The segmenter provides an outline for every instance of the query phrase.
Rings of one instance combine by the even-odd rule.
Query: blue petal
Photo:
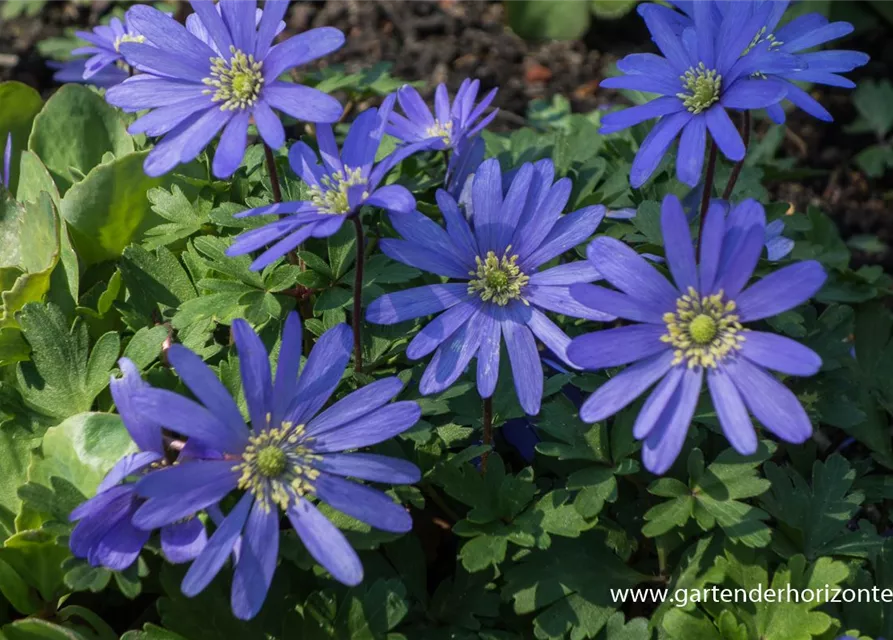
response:
[[[316,467],[333,474],[370,481],[392,484],[413,484],[421,480],[421,472],[415,465],[407,461],[375,454],[363,453],[353,453],[347,454],[336,453],[320,456],[319,460],[314,463]]]
[[[268,355],[265,347],[259,337],[243,319],[235,319],[232,324],[232,330],[238,354],[242,384],[248,406],[253,428],[258,431],[269,427],[268,418],[272,409],[272,379]]]
[[[305,432],[307,436],[314,437],[338,428],[354,420],[372,412],[389,402],[400,393],[404,386],[403,381],[396,377],[390,377],[375,381],[349,394],[321,413],[308,423]]]
[[[543,391],[543,372],[541,363],[534,338],[529,328],[515,319],[510,317],[501,322],[502,333],[505,340],[513,375],[516,392],[522,408],[529,415],[535,415],[539,412]]]
[[[661,225],[668,265],[677,287],[681,291],[687,291],[689,287],[698,287],[698,275],[689,224],[678,198],[671,194],[664,198],[662,206]]]
[[[758,365],[784,374],[798,376],[809,376],[817,374],[823,364],[821,358],[812,350],[791,339],[774,334],[758,331],[748,331],[741,347],[741,355]]]
[[[355,586],[363,580],[363,570],[359,558],[342,533],[309,502],[298,498],[287,512],[289,519],[311,556],[340,582],[349,586]]]
[[[275,571],[279,549],[279,511],[256,500],[245,524],[239,557],[234,573],[231,598],[231,606],[236,617],[243,620],[250,620],[261,610]]]
[[[330,474],[322,472],[314,482],[314,491],[318,498],[337,510],[378,529],[395,533],[405,533],[412,529],[412,520],[407,510],[384,493]]]
[[[662,474],[668,470],[678,456],[683,444],[695,410],[700,392],[704,369],[698,368],[694,370],[686,370],[682,381],[673,397],[667,405],[656,426],[645,441],[642,450],[642,459],[645,467],[655,474]]]
[[[286,419],[294,424],[303,424],[313,417],[328,400],[340,381],[350,357],[352,345],[352,332],[346,324],[339,324],[324,333],[313,347],[298,381],[291,404],[288,409]]]
[[[471,298],[467,292],[468,284],[456,283],[428,285],[384,295],[372,302],[367,308],[366,319],[370,322],[378,324],[394,324],[419,317],[433,314],[452,307]]]
[[[805,261],[785,267],[767,276],[744,290],[736,300],[739,316],[743,322],[749,322],[773,316],[802,304],[815,294],[823,285],[827,276],[822,266],[817,261]]]
[[[693,116],[689,111],[682,111],[661,118],[648,134],[639,149],[634,159],[630,174],[630,183],[635,188],[642,186],[654,172],[677,135],[685,125],[689,123]]]
[[[435,354],[422,376],[419,386],[420,392],[424,395],[441,392],[453,384],[465,370],[477,351],[483,336],[479,330],[478,324],[482,311],[476,310],[474,314],[456,331],[437,348]]]
[[[182,593],[188,597],[193,597],[202,591],[220,571],[233,549],[245,523],[254,499],[253,493],[246,493],[224,520],[208,541],[205,548],[186,573],[181,585]]]
[[[173,564],[189,562],[195,559],[204,549],[207,543],[207,535],[204,524],[198,517],[193,517],[161,528],[161,547],[166,559]]]
[[[142,451],[162,452],[162,437],[160,425],[149,415],[135,409],[133,405],[133,397],[136,392],[149,386],[141,377],[139,371],[132,361],[127,358],[121,358],[118,362],[122,374],[120,378],[111,377],[110,388],[113,400],[124,424],[133,440]]]
[[[424,357],[433,351],[452,335],[471,318],[474,313],[481,308],[482,304],[479,300],[471,300],[467,302],[460,302],[432,320],[416,335],[407,347],[406,352],[407,357],[413,360]]]
[[[757,450],[758,440],[752,423],[740,394],[722,366],[709,370],[707,377],[708,385],[715,410],[724,434],[734,449],[742,455],[751,455]]]
[[[649,324],[637,324],[588,333],[573,339],[572,361],[575,365],[588,370],[597,370],[625,364],[647,358],[669,348],[661,339],[667,332],[665,327]]]
[[[603,420],[620,411],[632,402],[670,370],[674,356],[672,351],[668,350],[639,362],[625,369],[596,390],[582,405],[580,411],[580,419],[590,423]],[[568,352],[571,359],[575,359],[577,347],[572,339]]]
[[[325,453],[338,452],[370,446],[379,443],[405,431],[415,425],[421,415],[421,411],[417,403],[409,401],[403,401],[390,404],[370,412],[354,420],[315,437],[310,445],[315,453]]]

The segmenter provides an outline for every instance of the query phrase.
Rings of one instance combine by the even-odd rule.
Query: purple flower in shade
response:
[[[498,108],[484,117],[484,113],[495,97],[497,89],[493,89],[475,106],[481,81],[464,79],[451,105],[446,84],[439,84],[435,92],[435,107],[433,115],[416,89],[409,85],[404,85],[396,94],[405,116],[395,112],[391,113],[386,132],[411,147],[413,152],[427,150],[451,150],[444,184],[453,197],[459,200],[462,189],[469,174],[474,172],[483,159],[484,146],[477,136],[497,115]]]
[[[793,56],[799,64],[793,69],[771,71],[760,69],[754,72],[756,77],[766,77],[783,83],[787,89],[786,99],[812,116],[825,121],[833,121],[832,116],[821,104],[793,82],[804,82],[846,88],[855,88],[855,83],[840,75],[867,64],[869,56],[862,52],[847,50],[835,50],[815,51],[816,47],[853,33],[853,24],[841,21],[830,23],[825,17],[817,13],[810,13],[799,16],[782,26],[778,25],[790,3],[786,1],[772,0],[751,0],[739,4],[748,5],[754,15],[766,15],[765,20],[752,42],[752,46],[767,43],[771,52]],[[732,8],[730,2],[716,2],[712,14],[715,23],[719,23]],[[767,106],[767,113],[774,122],[780,124],[785,122],[785,113],[781,104]],[[674,2],[690,17],[694,18],[695,2]]]
[[[641,5],[639,10],[663,56],[652,54],[630,54],[618,62],[618,68],[625,74],[602,81],[601,87],[644,91],[661,95],[648,103],[605,115],[602,119],[601,133],[615,132],[654,118],[660,118],[638,150],[631,169],[630,180],[633,187],[640,187],[653,173],[678,134],[677,177],[684,183],[695,187],[701,176],[708,131],[720,150],[732,161],[740,161],[745,156],[745,147],[741,136],[726,110],[747,110],[768,107],[779,102],[786,94],[786,83],[777,80],[751,78],[753,72],[780,73],[798,68],[794,57],[771,50],[770,43],[765,41],[752,45],[772,8],[770,3],[753,11],[749,2],[732,2],[719,22],[712,18],[713,3],[695,2],[693,22],[686,24],[688,18],[669,8],[653,4]]]
[[[218,7],[206,0],[194,0],[191,4],[214,47],[165,14],[149,6],[136,5],[127,12],[128,21],[147,39],[145,43],[123,43],[120,48],[127,62],[143,72],[110,89],[106,95],[108,102],[130,112],[151,110],[133,123],[128,131],[164,137],[149,154],[143,168],[149,176],[159,176],[196,157],[222,129],[212,166],[215,177],[230,177],[241,162],[246,147],[249,122],[254,122],[263,141],[274,150],[285,145],[285,130],[274,109],[298,119],[314,122],[335,122],[342,112],[336,99],[312,88],[277,80],[286,71],[339,49],[345,39],[341,32],[331,27],[316,28],[272,46],[288,4],[287,0],[268,0],[256,28],[256,2],[249,0],[221,0]]]
[[[406,84],[397,91],[397,98],[405,116],[395,112],[390,114],[387,133],[406,143],[422,145],[415,150],[452,150],[455,156],[497,116],[498,108],[483,118],[485,112],[495,97],[498,89],[493,89],[475,106],[480,82],[476,80],[464,79],[451,105],[445,84],[438,85],[435,94],[435,111],[433,115],[416,89]]]
[[[11,132],[7,136],[3,157],[3,172],[0,176],[0,181],[7,190],[10,188],[11,172],[12,139]]]
[[[784,224],[783,220],[777,219],[766,226],[765,244],[767,251],[769,260],[775,262],[781,260],[791,253],[795,244],[793,240],[783,236]]]
[[[54,65],[58,70],[54,75],[54,79],[61,82],[75,82],[88,83],[103,87],[109,87],[122,82],[130,75],[130,69],[120,51],[121,45],[125,43],[144,43],[146,39],[133,26],[127,18],[123,22],[115,16],[107,25],[101,25],[89,32],[77,31],[76,35],[90,45],[74,49],[71,53],[76,56],[87,55],[86,59],[75,60]]]
[[[765,215],[760,205],[751,199],[742,203],[727,217],[725,203],[716,200],[710,207],[703,232],[701,265],[697,265],[686,218],[679,200],[670,194],[663,201],[661,223],[669,268],[675,287],[641,256],[618,240],[600,236],[588,247],[588,258],[615,290],[592,285],[572,285],[571,294],[580,304],[612,313],[638,324],[586,334],[572,340],[567,352],[572,362],[585,369],[596,370],[634,363],[595,391],[583,404],[579,417],[588,422],[600,421],[619,411],[657,382],[633,425],[634,437],[644,440],[642,460],[650,471],[661,474],[671,466],[681,450],[705,376],[719,421],[731,445],[743,455],[755,452],[758,440],[748,413],[753,414],[768,430],[787,442],[801,443],[811,436],[811,422],[794,394],[765,369],[789,375],[804,376],[816,374],[822,363],[817,353],[783,336],[744,328],[741,324],[770,317],[803,303],[821,287],[827,275],[815,260],[789,265],[747,287],[764,245]]]
[[[98,487],[96,496],[77,507],[71,514],[71,520],[77,522],[70,537],[70,545],[73,555],[87,559],[92,566],[102,566],[114,570],[123,570],[132,565],[150,536],[151,531],[139,529],[132,524],[131,518],[144,501],[135,492],[134,478],[145,474],[151,466],[164,461],[161,427],[151,418],[134,408],[133,395],[148,385],[141,379],[137,367],[128,358],[120,358],[119,363],[123,376],[111,380],[110,389],[121,419],[140,451],[125,457],[112,468]],[[204,526],[196,517],[161,526],[161,543],[163,552],[169,561],[179,563],[191,561],[204,549],[207,540]]]
[[[233,398],[205,363],[187,348],[174,344],[168,352],[170,362],[199,403],[167,390],[145,388],[133,399],[141,412],[206,449],[220,454],[156,471],[139,480],[136,491],[148,500],[134,513],[133,524],[146,530],[164,525],[213,507],[235,490],[242,495],[218,526],[182,581],[182,591],[190,597],[205,589],[231,554],[237,555],[231,603],[236,617],[249,620],[261,610],[278,559],[280,518],[284,512],[312,557],[342,583],[356,586],[364,574],[358,557],[341,532],[311,502],[313,497],[352,517],[383,530],[402,533],[412,526],[408,512],[381,491],[346,480],[344,476],[383,483],[404,484],[419,481],[420,471],[411,463],[374,454],[342,452],[377,444],[412,427],[421,415],[418,404],[406,401],[387,404],[404,386],[396,376],[379,380],[351,393],[320,413],[338,385],[350,357],[352,337],[350,329],[342,323],[323,334],[315,344],[300,375],[301,349],[301,323],[296,313],[289,314],[284,327],[275,378],[271,373],[267,351],[256,333],[241,319],[232,324],[251,427],[247,426]]]
[[[497,159],[486,160],[479,168],[472,184],[473,215],[467,221],[453,197],[441,189],[435,196],[446,223],[446,230],[419,212],[390,215],[391,222],[403,239],[384,239],[379,243],[383,252],[394,260],[459,282],[429,285],[384,295],[368,306],[367,320],[380,324],[393,324],[443,311],[414,337],[406,351],[408,358],[417,359],[435,353],[421,379],[420,390],[424,395],[444,391],[463,373],[473,356],[477,355],[477,389],[483,398],[492,396],[497,382],[501,343],[504,337],[521,406],[531,416],[539,411],[543,388],[543,371],[535,336],[564,361],[569,338],[544,314],[543,310],[601,321],[614,317],[586,308],[569,297],[568,286],[578,282],[590,282],[600,277],[592,265],[584,261],[560,265],[538,272],[538,268],[589,238],[606,212],[603,206],[591,206],[561,217],[571,191],[571,181],[565,177],[554,184],[554,167],[549,159],[521,166],[506,193]]]
[[[386,175],[405,155],[399,150],[378,164],[374,163],[388,115],[393,107],[394,97],[388,96],[379,110],[369,109],[360,114],[351,126],[340,153],[330,124],[317,125],[317,139],[323,166],[319,166],[316,153],[304,142],[294,143],[289,152],[289,161],[293,170],[310,188],[310,200],[274,204],[239,213],[237,217],[278,214],[284,216],[260,228],[239,235],[226,253],[231,256],[243,255],[271,244],[251,265],[252,269],[259,270],[283,256],[310,237],[326,237],[336,233],[348,218],[357,214],[363,205],[380,207],[395,212],[412,212],[415,207],[415,199],[406,188],[396,184],[378,187]]]

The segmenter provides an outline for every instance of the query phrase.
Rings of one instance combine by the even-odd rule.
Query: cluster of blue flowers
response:
[[[343,111],[334,97],[284,79],[282,73],[337,50],[345,39],[335,28],[318,28],[275,44],[288,1],[267,0],[261,12],[252,1],[195,1],[185,27],[155,8],[134,5],[124,20],[82,36],[92,45],[78,51],[91,57],[60,70],[60,77],[111,86],[105,98],[127,112],[145,112],[129,129],[161,139],[146,159],[145,172],[155,177],[193,159],[220,134],[213,160],[213,174],[226,179],[241,165],[251,122],[270,150],[285,147],[287,137],[277,112],[314,124],[318,151],[300,141],[289,147],[289,165],[309,189],[309,200],[271,204],[239,214],[276,216],[274,221],[236,237],[229,255],[259,252],[251,267],[261,270],[312,237],[328,237],[368,206],[386,210],[399,238],[381,239],[380,248],[391,259],[441,277],[442,282],[383,295],[366,309],[367,321],[384,325],[435,315],[410,341],[405,354],[414,361],[432,355],[418,386],[423,395],[450,388],[476,356],[476,389],[485,400],[494,394],[504,342],[520,406],[531,416],[539,412],[545,382],[538,340],[563,368],[608,371],[610,379],[581,404],[580,417],[587,422],[605,420],[654,387],[635,419],[634,436],[643,441],[643,464],[654,473],[667,472],[682,448],[705,380],[725,437],[740,454],[754,453],[758,442],[751,416],[779,438],[797,444],[811,437],[811,421],[793,393],[770,372],[809,377],[823,365],[817,353],[787,338],[744,326],[801,305],[820,289],[827,277],[817,261],[796,262],[753,282],[752,275],[768,242],[769,259],[778,260],[792,248],[757,202],[709,201],[696,244],[681,202],[672,195],[663,200],[661,224],[670,279],[623,242],[605,236],[590,241],[586,261],[554,262],[590,238],[607,213],[602,205],[563,214],[573,188],[548,159],[503,171],[496,159],[485,160],[480,132],[492,120],[495,89],[478,102],[479,82],[465,81],[452,102],[444,86],[437,87],[433,113],[415,90],[407,86],[357,117],[339,150],[332,127]],[[344,478],[399,485],[417,482],[421,472],[406,461],[355,451],[403,433],[418,421],[421,409],[412,401],[391,402],[404,387],[396,377],[378,380],[328,405],[350,360],[351,329],[340,324],[319,337],[301,370],[301,322],[294,312],[286,320],[274,376],[265,346],[244,320],[232,324],[249,420],[209,366],[182,345],[171,346],[167,359],[195,399],[147,385],[126,358],[111,388],[117,408],[140,451],[124,459],[107,475],[96,496],[75,510],[71,549],[94,564],[122,570],[133,563],[154,529],[160,529],[161,549],[170,562],[192,562],[181,587],[188,596],[200,592],[231,558],[235,568],[231,604],[237,617],[252,618],[262,606],[277,564],[280,521],[284,513],[314,559],[336,579],[351,586],[362,580],[362,566],[344,536],[315,506],[318,501],[384,531],[405,532],[413,526],[407,510],[380,491]],[[742,161],[747,149],[728,112],[763,109],[781,121],[784,99],[822,119],[829,115],[791,80],[846,85],[840,74],[866,62],[864,54],[845,51],[802,52],[848,32],[850,27],[809,13],[778,28],[787,2],[676,2],[680,11],[649,3],[638,8],[662,54],[632,54],[617,63],[623,74],[601,84],[658,94],[651,102],[603,116],[603,134],[659,117],[636,155],[630,178],[635,188],[647,181],[678,134],[678,179],[692,186],[701,182],[708,139],[732,161]],[[401,160],[424,150],[450,154],[444,186],[435,196],[443,224],[419,212],[412,192],[385,179]],[[549,318],[549,313],[598,322],[629,322],[571,339]],[[375,163],[385,133],[398,139],[396,151]]]

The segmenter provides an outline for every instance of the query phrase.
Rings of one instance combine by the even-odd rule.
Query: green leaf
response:
[[[130,295],[128,303],[147,322],[154,317],[166,317],[165,313],[166,309],[178,309],[184,302],[197,298],[197,292],[186,270],[174,254],[164,247],[160,247],[153,253],[133,244],[124,250],[120,264],[120,268],[124,282]]]
[[[557,539],[548,551],[531,553],[506,571],[503,598],[512,598],[515,612],[520,615],[536,613],[533,623],[535,637],[541,640],[564,638],[579,640],[593,638],[607,623],[619,606],[611,596],[610,590],[629,588],[646,578],[629,567],[607,547],[599,534],[594,533],[577,539]]]
[[[82,261],[87,265],[118,258],[129,244],[139,241],[145,232],[158,221],[152,212],[147,193],[152,189],[168,183],[172,178],[147,176],[142,167],[148,151],[123,154],[92,167],[83,180],[74,185],[62,198],[60,211],[61,215],[71,227],[72,239]]]
[[[672,498],[653,507],[644,516],[647,522],[642,531],[645,536],[654,537],[683,526],[693,517],[704,531],[708,531],[718,524],[730,539],[755,547],[765,547],[770,543],[771,533],[764,521],[769,517],[765,512],[741,501],[763,494],[770,486],[769,481],[761,478],[756,469],[775,451],[775,445],[764,440],[755,454],[745,457],[730,449],[719,455],[713,463],[703,470],[703,457],[699,449],[694,449],[689,458],[690,486],[672,478],[660,478],[649,487],[650,494]]]
[[[52,478],[64,480],[87,498],[95,494],[96,488],[111,468],[123,457],[137,450],[119,415],[105,413],[81,413],[70,418],[46,432],[39,452],[35,452],[29,472],[29,480],[53,488]]]
[[[11,288],[3,287],[0,309],[0,328],[19,328],[14,316],[25,304],[42,300],[50,288],[51,274],[59,258],[59,223],[50,196],[44,192],[37,202],[22,205],[10,200],[0,203],[0,282],[13,281]]]
[[[186,640],[183,636],[147,622],[142,630],[133,630],[125,632],[121,637],[121,640]]]
[[[31,87],[17,81],[0,82],[0,148],[5,149],[8,134],[12,136],[12,157],[17,158],[27,147],[34,119],[43,107],[43,102],[38,92]],[[13,161],[8,179],[10,192],[17,194],[20,182],[20,171],[18,165]]]
[[[606,19],[610,20],[620,18],[629,13],[636,4],[638,0],[591,0],[592,13],[599,19]]]
[[[523,38],[530,40],[575,40],[581,37],[589,27],[590,9],[586,2],[555,2],[551,0],[516,0],[505,5],[509,25],[513,31]]]
[[[58,625],[48,621],[37,618],[26,618],[4,626],[0,631],[6,640],[91,640],[92,636],[87,636],[76,630]]]
[[[884,139],[893,127],[893,113],[890,109],[890,105],[893,101],[893,86],[888,79],[879,80],[867,79],[860,83],[852,98],[853,103],[860,115],[860,119],[848,128],[849,131],[856,132],[871,131],[880,139]]]
[[[118,158],[134,151],[133,142],[117,109],[107,104],[99,94],[83,85],[71,84],[62,87],[49,99],[35,119],[27,148],[38,155],[53,177],[62,195],[83,175],[87,175],[91,170],[102,162],[107,152]],[[141,169],[129,175],[123,173],[118,176],[121,182],[117,184],[105,183],[105,189],[120,189],[130,179],[144,175]]]
[[[96,396],[108,385],[110,372],[119,354],[120,340],[117,333],[110,332],[101,336],[90,352],[88,345],[87,327],[77,319],[71,327],[58,308],[53,305],[30,303],[21,311],[20,320],[24,334],[32,349],[32,362],[19,363],[17,370],[17,380],[26,403],[48,416],[64,418],[90,409]]]
[[[0,559],[0,592],[16,610],[25,615],[36,613],[41,607],[41,602],[36,593],[6,561]]]
[[[148,191],[147,196],[153,211],[170,223],[150,227],[146,232],[145,248],[151,249],[170,244],[199,232],[209,221],[212,204],[209,200],[198,198],[194,203],[189,200],[177,185],[172,185],[169,191],[163,188],[154,188]]]
[[[767,463],[764,469],[767,479],[771,481],[771,490],[760,499],[760,505],[782,524],[776,534],[778,550],[785,556],[800,552],[811,560],[828,551],[830,546],[846,537],[848,533],[846,526],[857,512],[864,499],[862,492],[851,490],[857,473],[842,456],[835,453],[823,461],[816,460],[812,466],[812,487],[790,466],[781,467],[773,463]]]
[[[6,540],[0,550],[0,558],[16,571],[25,581],[38,590],[42,599],[47,602],[59,597],[65,588],[61,563],[71,555],[67,546],[59,543],[53,535],[43,530],[29,530],[15,534]]]

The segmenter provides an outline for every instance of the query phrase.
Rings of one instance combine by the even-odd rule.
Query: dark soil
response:
[[[516,36],[506,25],[503,5],[499,2],[441,0],[413,1],[334,0],[294,3],[287,20],[290,33],[330,24],[347,33],[347,44],[322,64],[341,63],[353,71],[383,60],[392,62],[394,76],[427,82],[429,94],[437,83],[444,82],[453,90],[468,76],[480,78],[483,89],[500,88],[495,104],[502,110],[494,126],[504,128],[518,126],[530,100],[562,94],[569,98],[575,111],[585,112],[620,99],[616,93],[597,89],[604,68],[618,58],[634,50],[648,50],[649,37],[642,21],[634,14],[616,22],[596,21],[582,41],[529,43]],[[823,170],[823,175],[805,180],[768,185],[775,197],[791,202],[799,211],[812,204],[823,208],[837,221],[844,236],[875,234],[888,248],[875,254],[855,253],[856,264],[880,264],[893,273],[893,175],[880,180],[867,179],[850,160],[871,141],[870,137],[846,135],[842,127],[856,116],[847,91],[822,89],[817,96],[835,117],[835,123],[823,123],[795,111],[790,119],[783,150],[811,168]],[[48,93],[54,87],[51,75],[35,46],[40,39],[60,35],[67,26],[90,27],[110,6],[105,0],[85,6],[67,2],[49,2],[36,17],[14,19],[0,28],[0,80],[17,79]],[[872,57],[871,64],[851,75],[854,79],[891,77],[893,50],[889,26],[879,19],[876,26],[843,46],[866,50]]]

